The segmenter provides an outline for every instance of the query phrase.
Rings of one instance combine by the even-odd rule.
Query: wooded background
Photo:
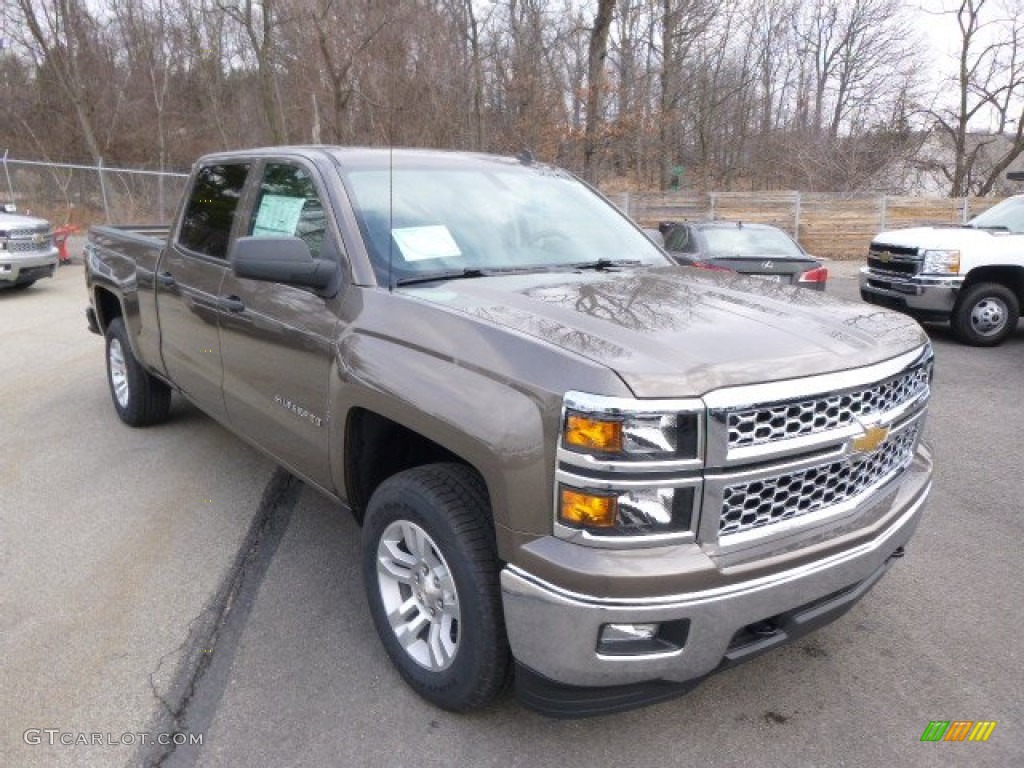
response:
[[[284,0],[4,0],[0,33],[0,148],[17,157],[181,171],[206,151],[281,143],[387,144],[507,152],[530,151],[611,189],[778,190],[905,193],[920,169],[940,174],[951,196],[992,193],[1024,147],[1024,0],[926,0],[923,11],[909,0]],[[948,57],[925,32],[939,26],[953,30]]]

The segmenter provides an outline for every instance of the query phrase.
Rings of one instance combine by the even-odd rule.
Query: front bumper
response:
[[[932,320],[944,320],[950,317],[963,282],[963,277],[921,276],[905,277],[874,271],[867,267],[862,267],[859,276],[860,292],[863,299],[870,303],[899,310],[923,319]]]
[[[693,593],[638,599],[611,598],[567,592],[510,564],[502,571],[501,582],[509,641],[518,665],[517,688],[525,705],[554,716],[582,716],[619,711],[683,693],[695,686],[701,678],[789,641],[840,616],[869,591],[903,549],[918,524],[930,486],[931,461],[924,452],[915,461],[915,468],[878,493],[879,503],[892,506],[879,522],[879,532],[866,542],[830,556],[759,578]],[[602,625],[611,624],[657,624],[672,626],[680,647],[635,655],[610,655],[597,652]]]
[[[33,251],[21,253],[13,253],[5,250],[0,252],[0,284],[12,284],[53,276],[58,264],[58,252],[55,247],[42,251]]]

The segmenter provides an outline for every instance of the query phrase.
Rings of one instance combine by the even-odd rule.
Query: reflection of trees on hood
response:
[[[613,280],[580,284],[568,284],[537,289],[528,293],[530,297],[555,305],[570,306],[582,314],[608,321],[627,329],[643,332],[662,330],[678,330],[690,326],[698,316],[696,311],[702,300],[701,296],[684,283],[648,275],[634,275]]]
[[[924,333],[918,323],[910,317],[886,310],[878,310],[867,314],[859,314],[846,318],[845,324],[876,339],[884,339],[888,341],[904,341],[908,343],[919,342],[924,339]]]
[[[506,307],[491,307],[487,308],[476,308],[472,313],[477,317],[502,327],[511,328],[541,339],[552,344],[585,356],[603,359],[623,359],[632,356],[631,351],[603,338],[553,320]]]

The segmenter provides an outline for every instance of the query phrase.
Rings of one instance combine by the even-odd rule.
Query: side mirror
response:
[[[313,258],[307,244],[300,238],[293,236],[255,237],[239,237],[230,248],[229,259],[233,273],[239,277],[280,283],[322,290],[330,285],[337,272],[337,264],[327,259]]]

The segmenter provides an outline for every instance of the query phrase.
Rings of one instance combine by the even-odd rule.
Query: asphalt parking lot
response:
[[[931,329],[938,367],[926,436],[935,453],[936,475],[931,504],[906,556],[850,614],[806,639],[711,679],[684,698],[617,716],[579,721],[551,721],[526,711],[509,695],[485,713],[459,717],[433,708],[410,692],[386,659],[365,608],[357,558],[358,530],[349,515],[298,483],[188,404],[176,399],[170,423],[144,431],[122,427],[109,403],[101,340],[85,329],[82,266],[75,265],[23,292],[0,296],[0,576],[0,647],[4,732],[0,750],[1,766],[481,766],[744,765],[763,766],[1020,765],[1024,756],[1024,724],[1020,502],[1024,440],[1024,322],[1009,342],[992,351],[959,346],[943,328]],[[921,743],[930,720],[996,720],[988,743]],[[835,264],[829,292],[856,300],[851,266]],[[202,746],[141,744],[175,730],[202,738]],[[62,735],[100,734],[107,743],[61,744]]]

